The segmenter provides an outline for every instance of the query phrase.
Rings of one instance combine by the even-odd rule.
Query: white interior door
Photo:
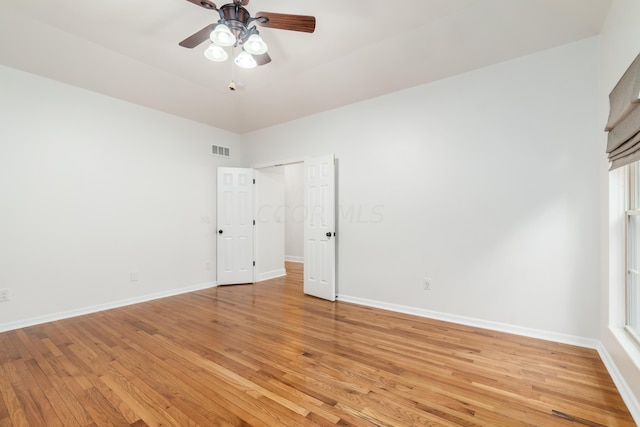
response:
[[[217,171],[217,226],[218,231],[217,244],[217,281],[219,285],[249,283],[254,283],[254,239],[253,194],[254,185],[253,174],[253,169],[220,167]]]
[[[311,159],[305,162],[304,170],[305,178],[304,182],[306,215],[304,230],[304,293],[332,301],[336,298],[335,257],[335,176],[334,155]]]

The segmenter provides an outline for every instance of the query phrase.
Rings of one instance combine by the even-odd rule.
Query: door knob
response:
[[[331,237],[332,233],[331,232],[327,232],[326,235],[327,237]]]
[[[218,232],[219,234],[223,234],[223,230],[221,228]]]

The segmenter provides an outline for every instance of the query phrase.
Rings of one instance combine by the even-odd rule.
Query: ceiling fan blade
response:
[[[186,0],[201,7],[212,10],[217,10],[217,6],[212,2],[208,0]]]
[[[187,48],[193,48],[199,45],[203,42],[209,39],[211,33],[217,24],[210,24],[199,31],[190,36],[179,43],[180,46]]]
[[[256,15],[256,22],[260,25],[267,28],[281,29],[286,30],[303,32],[314,33],[316,22],[315,16],[296,15],[265,12],[258,12]],[[263,22],[261,18],[267,18],[267,22]]]
[[[271,59],[267,52],[263,54],[257,55],[252,55],[256,62],[258,66],[265,65],[272,61],[271,60]]]

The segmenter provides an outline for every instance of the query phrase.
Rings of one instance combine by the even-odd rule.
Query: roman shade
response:
[[[608,157],[611,163],[610,170],[618,168],[634,162],[640,159],[640,55],[638,55],[616,85],[609,95],[610,105],[610,111],[608,121],[605,129],[608,133],[607,151]]]

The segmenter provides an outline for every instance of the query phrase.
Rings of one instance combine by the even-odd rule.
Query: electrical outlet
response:
[[[136,272],[131,272],[130,275],[130,281],[133,282],[137,282],[138,280],[138,273]]]
[[[431,290],[432,288],[432,280],[429,278],[424,278],[423,281],[423,286],[424,290]]]
[[[8,289],[0,289],[0,302],[5,302],[10,300],[10,290]]]

